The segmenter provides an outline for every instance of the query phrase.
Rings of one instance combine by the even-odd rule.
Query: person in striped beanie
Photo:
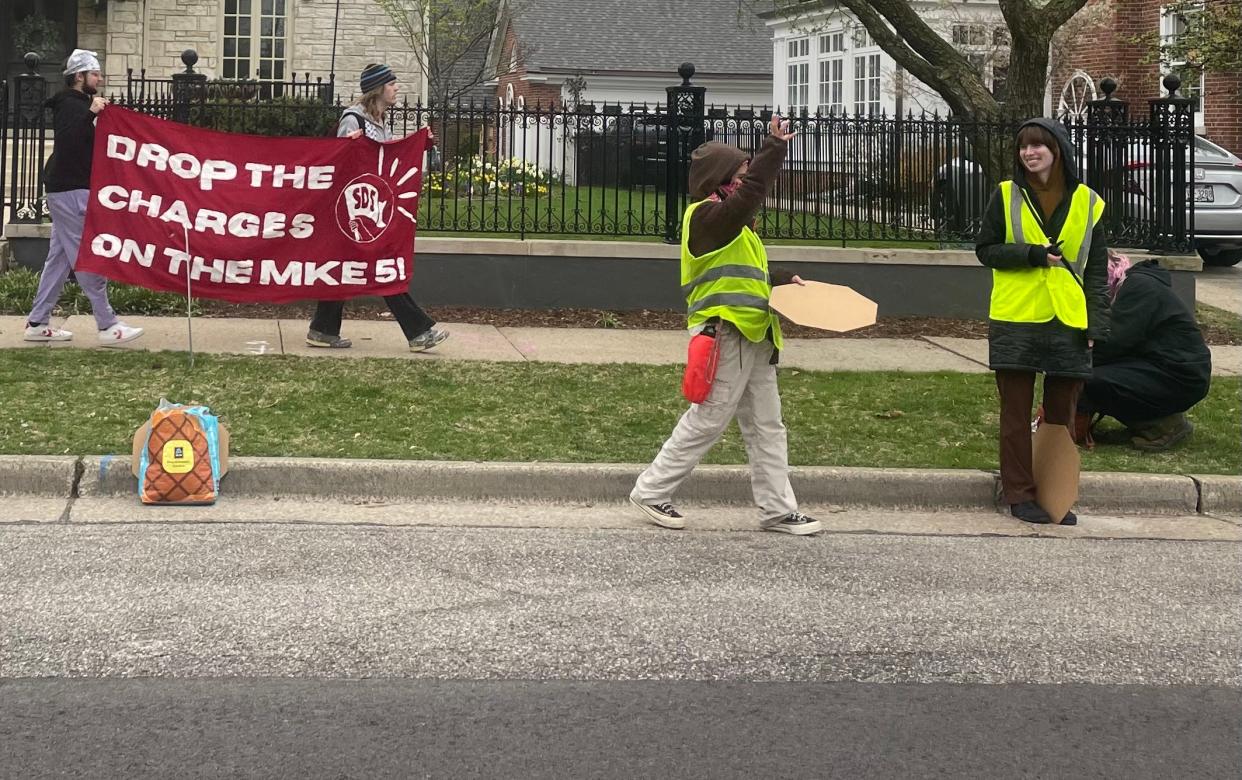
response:
[[[337,136],[354,139],[364,136],[378,142],[393,140],[393,134],[386,120],[386,112],[396,104],[399,88],[397,77],[389,66],[382,64],[367,64],[360,77],[361,100],[344,110],[338,123]],[[417,303],[408,291],[383,298],[402,329],[411,351],[419,352],[431,349],[449,337],[448,331],[435,327],[436,323]],[[352,346],[351,339],[340,337],[345,301],[318,301],[306,338],[308,346],[328,348],[348,348]],[[434,145],[435,137],[429,132],[429,146]]]

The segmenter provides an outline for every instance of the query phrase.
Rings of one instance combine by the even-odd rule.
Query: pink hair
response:
[[[1126,256],[1109,249],[1108,254],[1107,283],[1111,300],[1115,299],[1119,288],[1132,264],[1131,260]]]

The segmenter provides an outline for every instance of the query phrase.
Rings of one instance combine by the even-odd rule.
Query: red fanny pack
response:
[[[691,403],[696,404],[704,402],[708,398],[717,371],[719,356],[719,346],[714,327],[710,325],[690,340],[688,351],[688,357],[682,384],[682,395]]]

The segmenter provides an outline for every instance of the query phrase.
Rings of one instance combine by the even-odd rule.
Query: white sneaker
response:
[[[73,338],[73,333],[66,330],[53,327],[49,324],[45,325],[28,325],[25,329],[24,340],[30,342],[59,342],[68,341]]]
[[[132,341],[143,335],[144,329],[136,327],[131,327],[121,322],[119,322],[107,330],[99,331],[98,336],[100,342],[105,346],[112,346],[121,344]]]

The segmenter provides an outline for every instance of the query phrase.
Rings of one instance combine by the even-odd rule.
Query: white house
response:
[[[899,67],[893,58],[878,46],[861,23],[847,10],[829,2],[805,7],[797,6],[763,14],[772,36],[774,73],[771,103],[792,114],[807,113],[867,116],[932,112],[947,113],[947,106],[935,92]],[[1008,57],[1008,32],[996,0],[911,0],[911,5],[930,26],[976,63],[995,95],[1003,94]]]

